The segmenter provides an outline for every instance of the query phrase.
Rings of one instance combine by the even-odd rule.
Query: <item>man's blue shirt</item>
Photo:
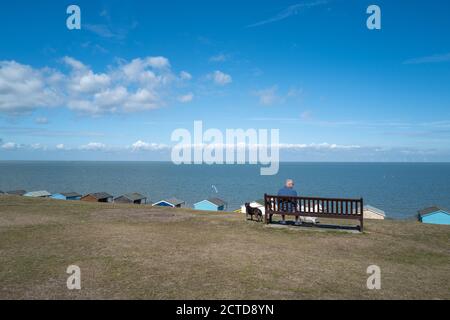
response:
[[[296,197],[298,196],[296,190],[295,190],[292,188],[283,187],[283,188],[278,191],[278,196],[289,196]]]
[[[292,188],[283,187],[283,188],[279,190],[278,195],[279,196],[293,197],[297,197],[297,192]],[[289,212],[293,212],[295,207],[295,202],[293,202],[289,201],[283,205],[283,207],[282,211]]]

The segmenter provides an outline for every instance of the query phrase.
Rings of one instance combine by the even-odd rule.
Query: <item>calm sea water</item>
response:
[[[167,162],[0,162],[0,190],[24,189],[28,191],[45,190],[52,192],[76,191],[83,194],[91,192],[105,191],[116,196],[127,192],[139,192],[148,196],[152,202],[174,196],[186,201],[190,205],[205,198],[216,196],[228,201],[230,209],[234,209],[246,201],[260,199],[264,193],[276,193],[286,178],[293,178],[296,182],[296,188],[300,195],[312,196],[356,198],[363,197],[366,203],[384,209],[390,218],[409,218],[415,216],[417,210],[430,205],[437,205],[450,208],[450,163],[281,163],[279,174],[275,176],[259,176],[259,166],[242,165],[218,165],[214,166],[200,165],[177,166]]]

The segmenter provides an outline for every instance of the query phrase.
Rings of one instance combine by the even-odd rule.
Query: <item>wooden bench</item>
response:
[[[265,194],[264,198],[265,204],[265,223],[268,224],[272,222],[272,216],[275,214],[290,216],[305,217],[330,218],[341,219],[353,219],[359,221],[359,229],[362,233],[364,224],[363,213],[363,199],[348,199],[328,198],[306,197],[290,197],[269,195]]]

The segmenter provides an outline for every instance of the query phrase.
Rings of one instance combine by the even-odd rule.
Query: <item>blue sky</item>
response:
[[[172,130],[179,128],[192,129],[194,120],[203,120],[205,128],[278,128],[283,146],[281,160],[326,161],[450,161],[450,4],[446,1],[366,1],[360,0],[228,1],[24,1],[18,0],[0,6],[0,160],[169,160]],[[382,15],[382,30],[368,30],[366,8],[372,4],[380,5]],[[78,4],[82,14],[81,30],[68,30],[66,8],[71,4]]]

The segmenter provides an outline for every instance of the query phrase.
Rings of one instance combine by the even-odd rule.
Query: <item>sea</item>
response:
[[[20,189],[29,191],[46,190],[52,193],[73,191],[83,194],[94,192],[107,192],[115,196],[136,191],[145,195],[153,202],[173,197],[184,200],[188,206],[207,198],[217,197],[227,201],[230,212],[248,201],[262,199],[265,193],[276,194],[287,178],[295,179],[295,187],[299,195],[308,196],[343,198],[363,198],[365,203],[376,207],[385,211],[388,218],[395,219],[413,219],[420,209],[434,205],[450,209],[450,163],[297,163],[291,162],[281,163],[279,173],[273,176],[261,176],[259,165],[176,165],[170,162],[110,162],[30,161],[0,161],[0,190],[5,191]]]

